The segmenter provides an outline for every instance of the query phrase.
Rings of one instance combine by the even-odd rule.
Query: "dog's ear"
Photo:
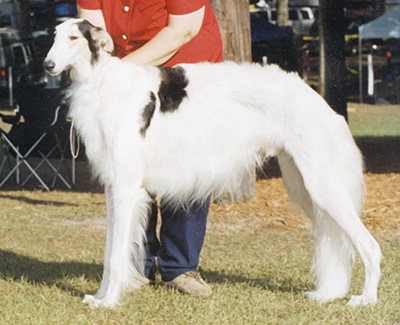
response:
[[[104,30],[100,28],[93,28],[91,31],[91,36],[94,42],[96,42],[100,48],[109,53],[112,54],[114,50],[114,46],[113,41],[110,35]]]

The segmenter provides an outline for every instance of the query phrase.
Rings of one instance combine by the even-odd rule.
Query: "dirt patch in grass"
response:
[[[257,197],[251,200],[248,204],[214,205],[211,207],[210,218],[210,226],[220,229],[227,229],[247,231],[252,231],[262,228],[276,228],[296,230],[299,231],[311,228],[311,223],[302,210],[289,200],[281,178],[273,178],[269,179],[259,180],[257,184]],[[361,217],[368,228],[374,231],[387,232],[400,232],[400,174],[393,173],[385,174],[373,174],[369,173],[365,175],[368,192],[364,211]]]

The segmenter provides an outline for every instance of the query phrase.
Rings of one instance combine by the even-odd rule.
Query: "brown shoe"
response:
[[[165,285],[175,289],[185,294],[202,297],[210,296],[212,294],[212,290],[206,282],[204,281],[199,272],[194,271],[190,271],[182,274],[174,279],[167,282],[163,282]]]
[[[135,284],[127,288],[127,292],[133,292],[139,290],[148,289],[155,286],[155,280],[150,280],[144,277],[142,278],[140,278],[136,279]]]

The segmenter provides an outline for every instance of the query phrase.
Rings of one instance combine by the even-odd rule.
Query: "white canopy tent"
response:
[[[359,80],[360,102],[362,102],[362,41],[368,39],[372,39],[393,38],[400,39],[400,6],[393,9],[385,14],[370,22],[359,27]]]

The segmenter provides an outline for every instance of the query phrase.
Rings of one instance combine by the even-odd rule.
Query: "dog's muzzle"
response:
[[[52,73],[55,67],[55,62],[51,60],[48,59],[43,62],[43,67],[47,72]]]

